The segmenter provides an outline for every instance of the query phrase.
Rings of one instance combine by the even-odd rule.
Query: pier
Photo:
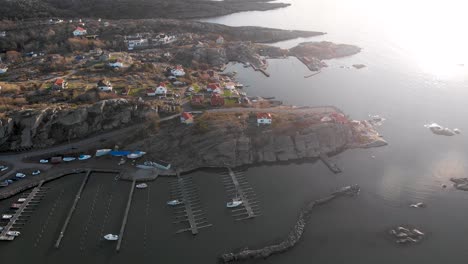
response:
[[[174,224],[184,223],[188,223],[189,227],[178,230],[176,233],[180,233],[190,231],[194,235],[198,234],[201,228],[211,227],[213,225],[208,223],[204,215],[201,204],[198,197],[198,192],[195,186],[191,177],[179,177],[172,185],[171,199],[178,200],[182,202],[182,204],[176,205],[174,210],[176,215]]]
[[[136,183],[136,179],[135,178],[132,182],[130,189],[129,195],[125,211],[121,226],[118,240],[116,248],[116,251],[119,252],[121,247],[121,245],[123,238],[130,210],[133,198],[133,195]]]
[[[253,190],[250,186],[247,180],[244,176],[244,172],[239,172],[235,173],[232,169],[228,167],[228,174],[224,176],[223,181],[227,192],[231,200],[237,198],[241,200],[242,204],[238,207],[230,209],[234,218],[239,221],[241,220],[250,219],[259,216],[259,203]]]
[[[11,218],[8,223],[0,233],[0,240],[6,241],[10,241],[14,240],[15,236],[9,236],[7,233],[13,229],[18,229],[13,226],[20,225],[24,225],[24,220],[25,219],[19,219],[25,214],[30,212],[29,207],[32,206],[37,205],[39,201],[43,195],[41,188],[44,182],[45,181],[41,181],[38,186],[33,189],[25,199],[26,199],[16,211]],[[16,223],[18,222],[23,222],[23,223]]]
[[[266,77],[270,77],[270,74],[263,69],[262,68],[258,68],[252,64],[249,65],[256,71],[259,71],[265,75]]]
[[[82,193],[89,178],[92,171],[91,170],[87,170],[87,172],[77,193],[74,201],[72,207],[71,207],[63,225],[58,238],[55,244],[55,248],[59,248],[69,223],[72,217]]]
[[[331,160],[328,156],[328,155],[321,153],[320,156],[320,158],[325,165],[335,174],[340,173],[342,172],[340,168],[333,162]]]

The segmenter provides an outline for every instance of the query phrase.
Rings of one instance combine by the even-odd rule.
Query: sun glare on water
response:
[[[384,30],[390,40],[394,41],[397,46],[409,57],[409,59],[418,65],[424,73],[430,74],[437,78],[444,79],[451,79],[467,72],[468,62],[468,35],[466,31],[468,24],[468,18],[465,13],[468,8],[468,1],[458,1],[452,0],[442,1],[428,0],[424,1],[420,0],[405,1],[401,0],[392,1],[380,8],[385,8],[382,13],[386,15],[380,17],[381,21],[385,26]]]

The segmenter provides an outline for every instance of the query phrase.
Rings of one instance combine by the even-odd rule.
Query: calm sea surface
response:
[[[449,177],[467,177],[468,143],[467,101],[468,97],[468,41],[463,27],[468,24],[461,1],[396,1],[294,0],[291,7],[265,12],[247,12],[206,20],[229,25],[253,25],[292,29],[324,31],[329,34],[320,37],[282,42],[274,45],[289,48],[302,41],[325,40],[358,45],[364,49],[359,55],[328,61],[329,67],[308,80],[302,77],[310,72],[295,58],[269,61],[270,79],[239,65],[231,65],[229,70],[237,70],[239,81],[250,86],[245,89],[250,95],[275,96],[286,103],[300,106],[335,105],[355,119],[366,119],[370,113],[383,116],[387,121],[378,129],[389,143],[386,147],[363,150],[349,150],[334,157],[344,173],[333,175],[321,162],[256,167],[247,169],[246,176],[261,201],[261,216],[250,221],[236,222],[225,208],[226,197],[219,172],[196,172],[191,175],[197,185],[207,218],[214,226],[203,230],[195,237],[189,234],[175,234],[174,215],[164,204],[169,198],[169,179],[160,178],[144,190],[136,190],[121,253],[114,253],[115,244],[102,241],[102,234],[118,232],[128,193],[129,183],[116,182],[111,175],[94,174],[87,185],[60,250],[53,249],[53,244],[83,176],[72,176],[50,183],[47,196],[22,231],[24,235],[12,243],[1,243],[2,263],[127,263],[133,261],[143,263],[215,263],[217,256],[232,249],[248,246],[252,248],[276,241],[285,236],[294,223],[300,208],[308,200],[318,198],[343,185],[358,184],[362,187],[361,195],[354,198],[342,198],[316,210],[301,242],[291,251],[257,263],[465,263],[468,225],[468,193],[452,189]],[[399,224],[412,224],[428,234],[422,243],[408,247],[398,247],[384,234],[388,229]],[[423,125],[434,121],[448,128],[460,128],[463,134],[453,137],[434,136]],[[411,209],[408,204],[421,201],[429,205],[424,209]],[[358,71],[349,66],[358,62],[368,66]],[[0,202],[2,213],[13,200]],[[450,186],[443,190],[442,183]]]

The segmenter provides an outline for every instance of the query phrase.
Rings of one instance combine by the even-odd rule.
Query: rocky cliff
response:
[[[149,153],[147,158],[161,159],[171,162],[175,168],[186,171],[202,167],[208,167],[237,166],[258,163],[294,160],[317,157],[322,153],[338,153],[348,148],[363,147],[375,147],[387,144],[368,123],[355,121],[337,122],[329,116],[339,116],[345,118],[339,111],[331,107],[324,108],[292,109],[272,109],[273,122],[272,126],[257,126],[256,115],[256,110],[244,110],[224,112],[208,112],[199,117],[195,118],[195,125],[187,126],[178,123],[161,128],[159,133],[142,142],[135,143],[131,147],[145,150]]]
[[[75,108],[73,109],[56,107],[39,110],[23,110],[12,114],[7,118],[0,121],[0,150],[4,151],[24,148],[49,146],[66,141],[85,137],[98,132],[109,130],[120,127],[140,119],[144,118],[147,108],[143,105],[128,101],[124,99],[114,99],[110,100],[103,100],[92,105]]]

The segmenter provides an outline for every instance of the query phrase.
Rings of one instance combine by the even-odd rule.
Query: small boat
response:
[[[5,181],[6,182],[0,182],[0,187],[6,187],[10,184],[9,183]]]
[[[64,157],[62,160],[66,162],[73,161],[77,159],[74,157]]]
[[[176,200],[171,200],[167,202],[167,205],[174,206],[182,204],[182,201],[175,199]]]
[[[237,88],[241,89],[245,86],[241,83],[236,83],[235,86],[235,88]]]
[[[39,162],[43,164],[47,163],[50,161],[46,159],[41,159]]]
[[[149,186],[145,183],[140,183],[142,184],[138,184],[137,183],[136,188],[141,189],[147,188]]]
[[[118,235],[108,234],[104,236],[104,240],[105,239],[109,241],[114,241],[118,240],[119,236]]]
[[[112,150],[113,149],[100,149],[96,151],[96,157],[97,157],[109,154]]]
[[[233,197],[232,201],[231,201],[226,204],[227,208],[234,208],[239,206],[243,203],[241,199],[238,197],[234,198]]]
[[[41,171],[39,170],[35,170],[37,171],[33,171],[32,174],[34,176],[41,174]]]
[[[5,182],[9,184],[13,183],[13,180],[11,179],[7,179]]]
[[[8,169],[10,167],[2,165],[1,167],[0,165],[0,171],[4,171]]]
[[[7,214],[3,214],[2,217],[2,219],[10,219],[14,216],[13,215]]]
[[[419,202],[415,204],[411,204],[410,207],[415,208],[421,208],[425,207],[425,204],[421,202]]]
[[[26,198],[19,198],[17,202],[20,203],[22,203],[26,201]]]
[[[78,160],[83,161],[81,160],[86,160],[91,158],[91,155],[80,155],[78,159]]]
[[[19,173],[16,173],[15,177],[18,178],[24,178],[27,176],[23,173],[17,172]]]
[[[15,209],[19,209],[21,206],[21,204],[15,203],[13,203],[10,208]]]
[[[20,235],[21,233],[18,231],[8,231],[6,234],[10,236],[12,236],[16,237]]]

